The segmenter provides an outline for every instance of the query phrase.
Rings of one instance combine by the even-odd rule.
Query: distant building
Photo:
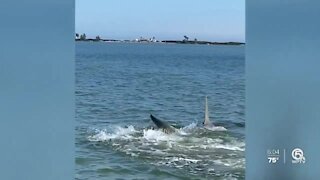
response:
[[[149,40],[145,38],[141,37],[140,36],[139,42],[149,42]]]
[[[156,38],[154,37],[153,37],[148,40],[151,42],[157,42]]]
[[[158,41],[157,41],[155,37],[149,38],[150,39],[147,38],[142,37],[135,39],[135,42],[160,42]]]
[[[86,34],[85,33],[79,36],[81,37],[78,39],[82,40],[86,40]]]

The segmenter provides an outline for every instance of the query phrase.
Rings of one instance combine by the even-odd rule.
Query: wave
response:
[[[125,127],[117,126],[109,130],[105,129],[95,129],[93,134],[88,136],[88,140],[94,142],[98,142],[113,141],[118,143],[125,140],[125,143],[134,143],[135,146],[141,144],[142,146],[147,145],[157,145],[161,143],[167,143],[168,148],[172,148],[173,144],[176,148],[181,147],[185,149],[196,149],[200,150],[202,149],[206,150],[211,149],[223,149],[233,151],[245,151],[244,145],[245,146],[244,142],[232,137],[228,135],[221,134],[217,135],[210,133],[210,131],[224,131],[224,127],[213,127],[213,129],[208,129],[198,128],[194,122],[189,125],[179,129],[176,133],[168,134],[158,129],[137,129],[132,125]]]
[[[205,127],[205,129],[207,129],[211,131],[227,131],[227,129],[225,127],[221,126],[213,126],[211,127]]]
[[[183,138],[178,136],[176,133],[168,134],[167,134],[160,130],[155,130],[149,129],[145,130],[144,128],[143,133],[143,138],[149,141],[155,142],[166,141],[170,141],[177,142],[183,140]]]
[[[124,127],[117,126],[113,132],[108,132],[108,130],[106,129],[98,130],[100,129],[95,129],[95,134],[93,135],[88,136],[88,140],[91,141],[108,141],[114,139],[130,139],[134,137],[131,135],[139,131],[135,130],[134,126],[130,125],[130,126],[124,128]]]
[[[160,130],[156,129],[143,129],[137,128],[131,125],[126,127],[116,126],[109,129],[95,129],[93,133],[87,137],[88,141],[98,143],[106,143],[106,145],[115,151],[121,152],[132,157],[147,160],[151,164],[163,166],[168,166],[178,168],[189,168],[190,171],[202,169],[203,170],[214,169],[218,171],[228,168],[244,168],[244,156],[245,146],[244,141],[225,133],[215,132],[202,128],[197,127],[196,123],[192,123],[187,126],[180,128],[177,133],[167,134]]]

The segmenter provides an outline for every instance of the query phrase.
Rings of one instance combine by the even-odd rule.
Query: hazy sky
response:
[[[158,40],[175,39],[179,40],[183,39],[183,35],[187,35],[192,39],[216,41],[240,41],[244,42],[245,36],[245,0],[76,0],[76,33],[85,33],[90,37],[94,37],[99,34],[102,38],[127,39],[133,39],[141,37],[150,37],[155,36]]]

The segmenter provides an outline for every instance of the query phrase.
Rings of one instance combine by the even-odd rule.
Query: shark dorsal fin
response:
[[[159,119],[158,119],[151,114],[150,113],[150,117],[153,122],[158,128],[162,129],[165,133],[170,134],[168,133],[172,133],[176,131],[176,129],[164,121],[163,121]]]
[[[207,95],[205,98],[205,114],[204,123],[203,123],[205,126],[210,125],[212,125],[210,121],[209,116],[208,104]]]

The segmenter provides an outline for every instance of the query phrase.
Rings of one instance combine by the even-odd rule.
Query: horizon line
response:
[[[96,39],[98,36],[101,40],[105,40],[122,41],[131,41],[146,40],[150,40],[152,39],[158,41],[181,41],[186,40],[186,36],[187,37],[187,41],[199,41],[216,42],[230,42],[245,43],[245,40],[239,40],[241,41],[235,40],[223,40],[225,41],[210,40],[194,38],[189,38],[187,35],[183,35],[180,37],[182,37],[181,39],[175,38],[177,39],[169,38],[162,38],[158,39],[154,38],[157,36],[150,36],[152,37],[145,36],[141,36],[134,38],[111,38],[113,37],[105,38],[101,38],[104,36],[98,35],[93,35],[90,33],[89,32],[90,36],[87,36],[87,33],[79,33],[75,32],[75,37],[78,33],[79,38],[81,35],[85,35],[86,37],[86,39],[91,39],[89,40]],[[76,37],[75,39],[81,39]]]

